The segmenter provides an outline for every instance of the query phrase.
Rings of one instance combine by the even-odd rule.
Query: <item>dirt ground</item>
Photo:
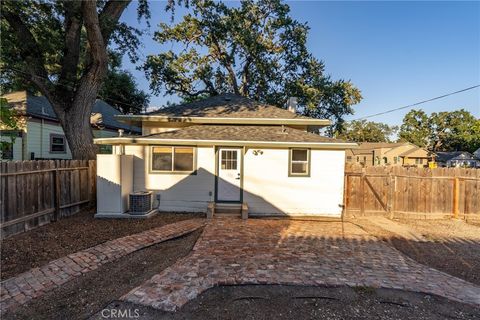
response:
[[[90,319],[95,320],[100,320],[113,314],[119,319],[138,319],[142,320],[155,319],[187,320],[206,319],[243,319],[247,320],[276,319],[280,320],[287,319],[377,319],[381,320],[394,319],[410,319],[414,320],[429,319],[478,319],[480,315],[480,309],[472,306],[450,301],[439,297],[397,290],[362,288],[353,289],[345,287],[332,288],[291,286],[271,286],[267,285],[257,286],[223,286],[213,288],[205,292],[196,299],[188,303],[175,313],[169,313],[133,304],[116,301],[111,303]],[[121,318],[117,315],[127,315]]]
[[[148,219],[93,219],[94,211],[88,210],[75,215],[5,239],[1,243],[1,279],[6,279],[36,267],[41,266],[53,260],[84,249],[94,246],[103,242],[179,221],[198,217],[199,214],[160,213],[153,217]]]
[[[371,234],[386,241],[404,254],[420,263],[424,264],[475,284],[480,285],[480,226],[468,224],[460,220],[428,220],[406,221],[395,221],[401,224],[409,227],[425,237],[428,240],[424,242],[414,241],[409,241],[370,223],[364,219],[352,221]]]
[[[198,230],[185,236],[167,241],[135,252],[117,261],[105,264],[99,268],[69,282],[37,299],[33,300],[14,311],[3,316],[2,320],[11,319],[85,319],[99,311],[104,306],[115,300],[169,266],[179,259],[187,255],[192,249],[202,230]]]

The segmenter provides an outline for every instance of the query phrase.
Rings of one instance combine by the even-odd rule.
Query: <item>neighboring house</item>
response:
[[[470,153],[465,151],[456,151],[454,152],[437,152],[437,162],[439,166],[446,167],[463,167],[480,168],[480,159],[476,157]]]
[[[426,150],[408,142],[394,143],[366,143],[359,143],[359,147],[356,149],[351,149],[346,151],[346,159],[347,163],[358,163],[364,166],[383,166],[387,165],[404,166],[416,166],[420,167],[427,166],[429,161],[434,160],[434,155]]]
[[[21,116],[21,130],[13,131],[6,128],[1,128],[0,137],[2,141],[9,142],[2,155],[2,160],[59,159],[71,159],[71,154],[62,128],[54,112],[52,107],[46,98],[42,96],[36,96],[25,91],[21,91],[3,95],[11,107],[16,109]],[[91,119],[93,133],[94,137],[107,137],[118,136],[118,129],[123,129],[126,133],[135,134],[141,134],[140,128],[131,126],[116,120],[114,116],[122,114],[118,110],[101,100],[97,100],[93,108]],[[111,147],[105,146],[100,151],[106,153],[111,152]],[[15,137],[12,144],[11,135]]]
[[[329,125],[331,121],[310,118],[296,114],[292,105],[291,111],[259,103],[246,98],[230,94],[224,94],[196,102],[165,108],[147,115],[125,115],[116,117],[132,124],[142,126],[143,136],[134,138],[128,137],[104,138],[94,139],[97,144],[113,145],[117,155],[97,155],[97,190],[98,194],[97,217],[121,215],[128,210],[128,194],[133,191],[149,190],[153,192],[155,204],[161,211],[207,211],[209,203],[229,204],[237,209],[242,203],[247,204],[250,215],[324,215],[340,217],[342,211],[345,150],[356,146],[356,144],[321,136],[312,132]]]
[[[475,151],[474,151],[473,155],[478,159],[480,159],[480,148],[478,149]]]

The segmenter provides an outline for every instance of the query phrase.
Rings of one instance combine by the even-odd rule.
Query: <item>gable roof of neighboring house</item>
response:
[[[233,94],[222,94],[193,102],[166,107],[147,114],[135,115],[123,115],[116,117],[122,121],[133,122],[144,121],[167,122],[183,122],[209,124],[279,124],[292,125],[327,126],[331,124],[330,120],[324,119],[316,119],[305,116],[274,106],[261,103],[245,97]]]
[[[102,100],[97,99],[92,109],[92,117],[97,121],[92,125],[99,127],[103,127],[115,130],[118,129],[123,129],[137,133],[141,133],[141,129],[121,122],[116,119],[115,116],[123,114],[121,112]],[[19,93],[15,101],[11,102],[24,102],[26,105],[26,114],[38,118],[58,121],[57,117],[51,105],[45,96],[36,96],[30,93],[23,94]],[[95,117],[95,113],[102,116]],[[9,95],[6,95],[7,100]],[[19,99],[18,97],[24,97]]]
[[[376,142],[361,142],[363,143],[359,143],[359,147],[355,150],[352,150],[353,154],[357,155],[364,154],[372,154],[372,151],[376,149],[392,149],[385,152],[387,153],[391,152],[393,150],[398,147],[407,145],[411,145],[413,147],[417,148],[417,147],[409,143],[405,142],[394,143]]]
[[[399,155],[401,157],[410,157],[423,158],[427,158],[431,157],[430,152],[423,148],[416,147],[406,151]]]
[[[446,162],[452,160],[476,160],[476,159],[471,153],[464,151],[456,151],[452,152],[436,152],[436,158],[437,162]]]

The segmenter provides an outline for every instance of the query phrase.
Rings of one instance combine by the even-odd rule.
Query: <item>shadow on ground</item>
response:
[[[189,302],[175,313],[171,313],[130,303],[115,301],[89,319],[94,320],[104,319],[108,315],[127,315],[122,319],[135,318],[143,320],[152,319],[239,319],[296,319],[400,319],[478,319],[480,315],[480,309],[472,306],[448,300],[440,297],[405,291],[364,287],[351,288],[347,287],[328,288],[324,287],[315,287],[264,285],[258,286],[249,285],[245,286],[221,286],[207,290],[196,299]]]

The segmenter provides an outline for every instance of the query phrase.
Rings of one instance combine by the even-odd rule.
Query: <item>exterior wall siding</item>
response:
[[[29,160],[32,152],[35,154],[35,158],[54,159],[72,159],[71,152],[67,144],[65,153],[50,153],[50,134],[55,134],[64,135],[63,128],[59,125],[55,125],[48,123],[43,123],[40,121],[29,121],[27,125],[27,159],[24,160]]]
[[[213,147],[202,147],[196,148],[196,172],[191,174],[185,173],[166,174],[164,173],[150,173],[150,147],[146,146],[125,146],[125,154],[129,154],[134,156],[133,162],[134,172],[133,184],[135,191],[142,190],[150,190],[160,195],[160,205],[155,199],[154,203],[161,211],[184,212],[206,212],[209,201],[213,201],[215,172],[215,153]]]
[[[248,203],[250,213],[254,215],[315,215],[340,216],[343,199],[343,188],[345,153],[343,150],[311,150],[310,177],[288,177],[289,149],[282,149],[262,149],[262,154],[254,155],[252,151],[258,149],[247,149],[244,157],[243,180],[244,195],[243,201]],[[134,156],[133,161],[134,174],[133,179],[133,191],[150,190],[160,195],[160,205],[155,199],[154,203],[161,211],[184,212],[205,212],[209,202],[214,200],[215,184],[215,147],[196,147],[196,174],[174,174],[150,173],[150,147],[134,145],[125,147],[125,154]]]
[[[280,215],[314,215],[341,216],[341,205],[343,201],[343,189],[345,154],[344,150],[311,150],[311,165],[309,177],[288,177],[289,149],[262,149],[263,154],[254,155],[252,149],[246,151],[244,159],[244,200],[248,205],[250,214],[261,215],[275,214]]]

